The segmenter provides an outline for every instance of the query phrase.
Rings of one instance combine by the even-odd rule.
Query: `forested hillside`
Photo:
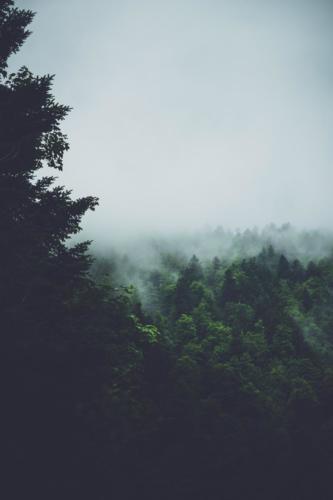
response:
[[[148,414],[142,417],[140,460],[134,466],[145,463],[138,477],[164,498],[204,497],[215,498],[329,498],[329,469],[332,464],[332,394],[333,260],[331,256],[304,265],[298,260],[289,260],[269,246],[254,257],[224,262],[218,256],[202,265],[195,255],[187,262],[178,254],[162,254],[159,268],[141,273],[146,307],[140,309],[139,292],[133,287],[122,288],[132,299],[132,320],[150,339],[150,347],[143,354],[144,391]],[[117,265],[104,259],[94,265],[96,280],[112,283],[112,271],[117,271]],[[114,280],[122,281],[117,272]],[[164,494],[158,492],[162,484]],[[140,273],[132,267],[133,274]]]
[[[292,249],[282,253],[280,244],[266,244],[250,231],[226,252],[221,234],[215,233],[216,255],[188,258],[182,247],[170,249],[168,243],[157,249],[158,260],[142,267],[133,250],[130,258],[109,256],[107,251],[93,262],[87,242],[72,244],[71,237],[79,232],[82,215],[97,205],[96,197],[73,199],[69,190],[57,185],[53,176],[43,176],[46,167],[61,170],[68,142],[59,125],[70,109],[57,103],[52,94],[52,76],[36,77],[26,67],[13,74],[8,71],[8,57],[19,49],[26,38],[33,13],[15,8],[13,0],[1,0],[0,5],[0,213],[1,404],[2,499],[186,500],[195,499],[219,500],[246,499],[299,500],[330,500],[333,456],[333,256],[330,238],[308,233],[306,251],[298,239],[290,240]]]

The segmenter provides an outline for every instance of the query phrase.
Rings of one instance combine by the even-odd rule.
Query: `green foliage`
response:
[[[141,324],[137,317],[133,315],[130,315],[130,318],[133,320],[135,327],[139,333],[145,336],[149,343],[154,343],[158,342],[159,332],[156,326],[154,325],[145,324],[145,325]]]
[[[15,75],[6,75],[7,58],[18,50],[29,33],[27,28],[34,14],[15,8],[11,0],[0,1],[0,271],[2,428],[5,432],[1,443],[6,465],[3,484],[8,490],[4,498],[93,499],[219,499],[327,500],[331,497],[330,487],[333,450],[333,259],[328,257],[304,266],[299,259],[289,259],[269,246],[247,258],[238,258],[248,247],[257,248],[257,237],[249,231],[235,237],[237,258],[226,264],[222,255],[202,264],[195,255],[187,262],[179,253],[171,254],[161,249],[160,268],[145,271],[126,259],[102,259],[90,269],[89,241],[70,246],[67,239],[80,231],[81,218],[88,209],[94,209],[98,200],[92,197],[73,200],[69,191],[54,184],[54,177],[35,177],[43,165],[60,170],[68,143],[59,126],[70,109],[55,102],[51,92],[52,76],[36,77],[24,67]],[[127,283],[130,276],[138,283]]]

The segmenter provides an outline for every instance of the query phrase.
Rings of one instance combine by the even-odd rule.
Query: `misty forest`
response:
[[[96,237],[93,244],[81,229],[84,214],[96,210],[90,220],[98,216],[98,199],[93,196],[75,197],[52,173],[61,174],[69,143],[61,127],[71,108],[58,103],[53,91],[53,75],[36,76],[25,65],[13,72],[8,58],[16,54],[29,36],[34,12],[15,5],[14,0],[0,0],[0,176],[1,440],[2,462],[1,497],[5,500],[37,499],[146,500],[328,500],[332,498],[333,442],[333,234],[323,229],[299,229],[288,223],[249,229],[224,229],[223,218],[215,228],[164,235],[136,236],[118,245],[100,244]]]

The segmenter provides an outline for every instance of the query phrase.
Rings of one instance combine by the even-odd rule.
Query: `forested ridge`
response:
[[[2,499],[83,499],[148,500],[225,499],[328,500],[332,497],[330,476],[333,463],[333,252],[329,240],[316,233],[304,234],[308,251],[294,239],[292,248],[284,252],[274,238],[259,239],[254,231],[237,237],[227,251],[217,251],[216,256],[192,257],[163,245],[157,249],[158,260],[145,268],[127,258],[107,255],[93,259],[87,242],[73,244],[71,238],[79,232],[82,216],[98,204],[93,196],[74,200],[70,192],[56,183],[53,176],[40,176],[43,167],[61,170],[68,142],[60,127],[70,109],[54,101],[51,76],[35,77],[26,67],[13,74],[8,71],[8,57],[17,51],[26,39],[33,12],[15,8],[13,0],[0,0],[0,215],[1,401]],[[217,232],[213,238],[222,246],[224,236]]]

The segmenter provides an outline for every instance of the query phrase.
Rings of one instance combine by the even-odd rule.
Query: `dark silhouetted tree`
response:
[[[80,221],[83,214],[96,206],[97,198],[89,197],[72,200],[70,191],[54,185],[55,177],[35,177],[42,167],[50,167],[62,171],[64,153],[68,148],[67,137],[60,131],[60,124],[69,111],[69,107],[58,104],[51,93],[52,76],[34,76],[25,66],[15,74],[7,75],[6,69],[8,57],[17,51],[29,34],[27,27],[33,17],[33,12],[14,8],[12,1],[0,2],[0,68],[2,72],[0,79],[0,232],[1,236],[0,251],[0,304],[2,319],[10,327],[20,320],[21,324],[34,309],[38,309],[42,315],[60,312],[55,304],[66,297],[70,291],[85,274],[89,268],[90,260],[86,253],[88,242],[69,247],[67,243],[68,238],[80,230]]]

